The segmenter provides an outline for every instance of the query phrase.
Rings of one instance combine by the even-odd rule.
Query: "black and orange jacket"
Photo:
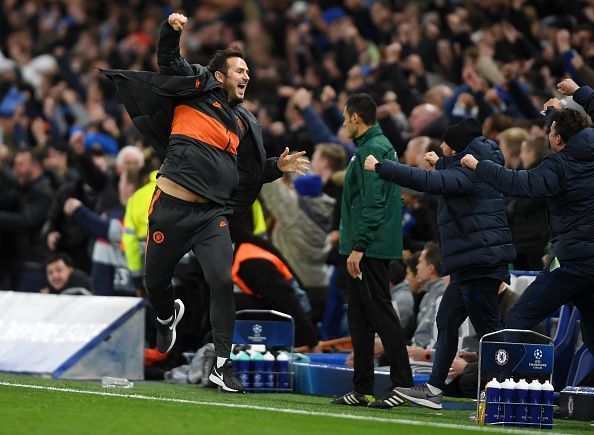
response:
[[[252,204],[258,196],[263,183],[267,183],[279,178],[282,174],[277,165],[278,157],[267,158],[262,135],[262,128],[256,118],[239,103],[232,107],[245,129],[244,134],[241,138],[238,153],[237,169],[239,180],[238,185],[231,195],[227,204],[233,211],[233,218],[240,220],[250,208]],[[179,44],[180,32],[174,31],[165,20],[161,28],[158,49],[158,61],[160,72],[172,76],[193,77],[204,67],[189,64],[181,55],[179,51]]]
[[[238,183],[237,166],[237,149],[244,130],[243,124],[227,100],[227,93],[207,68],[200,65],[189,65],[179,54],[179,32],[174,31],[166,22],[162,25],[158,51],[159,74],[141,71],[103,70],[102,73],[113,81],[126,109],[147,143],[153,147],[163,162],[159,173],[191,191],[222,205],[226,204]],[[189,75],[181,77],[171,74],[183,67]]]

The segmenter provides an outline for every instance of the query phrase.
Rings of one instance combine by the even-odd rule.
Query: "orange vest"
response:
[[[235,254],[232,270],[232,279],[240,288],[243,292],[249,295],[258,295],[253,291],[247,285],[239,276],[239,270],[242,262],[247,260],[256,259],[260,259],[268,261],[274,265],[279,272],[283,275],[286,280],[292,280],[293,276],[286,264],[274,254],[256,245],[249,243],[242,243],[239,246]]]

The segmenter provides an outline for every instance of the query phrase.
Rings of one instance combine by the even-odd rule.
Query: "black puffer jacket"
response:
[[[435,171],[427,171],[383,160],[379,176],[415,190],[441,195],[438,206],[437,218],[443,275],[462,272],[473,269],[486,267],[501,268],[515,259],[515,252],[506,216],[503,196],[488,184],[479,179],[471,170],[462,167],[460,161],[463,156],[469,153],[504,164],[503,156],[496,143],[483,137],[477,137],[464,150],[454,156],[440,159]]]
[[[508,170],[494,162],[486,160],[479,162],[476,169],[477,175],[500,191],[513,196],[535,197],[546,198],[552,237],[552,249],[563,265],[577,263],[591,274],[594,267],[594,128],[585,128],[570,138],[563,150],[546,157],[540,165],[533,169],[520,171]],[[594,91],[585,85],[574,94],[574,100],[581,105],[592,118],[594,114]]]

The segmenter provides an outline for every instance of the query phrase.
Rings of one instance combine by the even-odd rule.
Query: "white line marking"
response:
[[[109,397],[117,397],[153,401],[159,401],[198,405],[231,408],[245,409],[302,415],[329,417],[342,419],[401,424],[415,426],[434,427],[455,429],[471,431],[480,431],[501,433],[542,434],[540,431],[533,431],[525,429],[517,430],[492,427],[485,427],[470,425],[466,426],[457,424],[389,418],[373,417],[348,414],[336,414],[332,413],[278,408],[252,405],[198,401],[161,397],[154,397],[137,394],[119,394],[101,391],[94,391],[80,390],[69,388],[51,387],[39,385],[14,383],[0,381],[0,386],[35,389],[40,390],[93,395]],[[561,434],[558,432],[546,432],[549,434]]]

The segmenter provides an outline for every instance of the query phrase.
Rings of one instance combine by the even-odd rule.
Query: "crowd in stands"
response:
[[[349,335],[344,325],[345,258],[337,253],[341,195],[345,169],[356,147],[344,132],[342,111],[348,96],[358,91],[372,95],[378,106],[378,123],[404,164],[431,170],[423,155],[431,151],[439,155],[442,136],[447,127],[469,116],[481,122],[483,136],[498,142],[508,168],[533,169],[549,152],[542,108],[547,99],[558,96],[556,84],[566,77],[594,88],[594,5],[591,1],[499,0],[438,1],[336,0],[238,0],[168,1],[132,0],[89,2],[78,0],[1,0],[0,9],[0,289],[33,292],[59,293],[67,289],[85,289],[95,295],[143,296],[142,271],[147,206],[161,162],[144,142],[121,104],[111,83],[100,75],[100,68],[157,71],[156,48],[161,23],[174,11],[183,11],[190,19],[181,37],[181,53],[192,63],[206,64],[216,50],[234,45],[244,50],[251,74],[244,105],[261,122],[267,155],[278,157],[287,146],[292,151],[306,151],[311,163],[310,173],[302,177],[286,176],[264,187],[244,230],[266,241],[236,262],[247,262],[243,272],[235,274],[239,306],[280,308],[289,298],[310,303],[290,304],[298,321],[297,345],[315,350],[318,340]],[[405,188],[402,192],[404,257],[389,267],[393,303],[399,314],[412,358],[426,360],[435,338],[435,315],[448,278],[441,277],[436,218],[437,196]],[[507,216],[518,257],[509,267],[519,270],[541,270],[548,252],[549,232],[545,199],[506,197]],[[176,290],[190,295],[197,278],[187,272],[194,255],[186,256],[173,277]],[[181,339],[179,345],[196,348],[203,344],[208,323],[190,316],[179,327],[202,329],[193,338]],[[238,247],[252,240],[238,231]],[[261,291],[256,304],[246,296]],[[189,296],[200,300],[197,304],[208,304],[208,298]],[[460,375],[467,365],[457,361]]]

